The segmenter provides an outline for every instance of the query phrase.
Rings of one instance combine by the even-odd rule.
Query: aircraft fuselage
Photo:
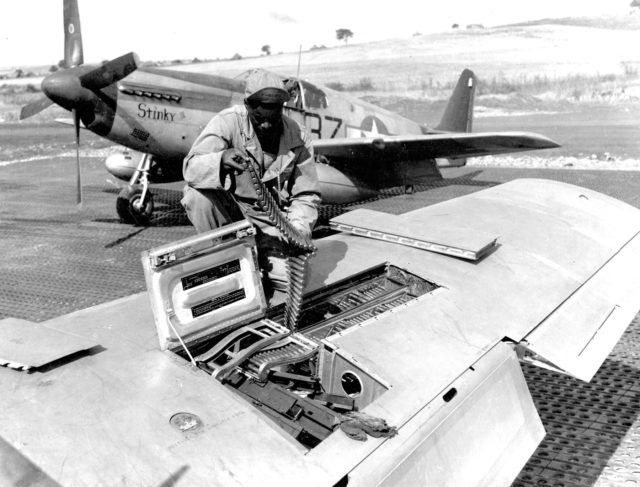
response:
[[[107,134],[102,123],[97,133],[119,144],[139,152],[154,155],[155,165],[162,170],[150,172],[150,182],[164,182],[180,179],[182,161],[196,138],[214,115],[229,106],[244,103],[244,84],[241,80],[168,69],[141,68],[118,82],[111,90],[115,96],[110,105],[116,107],[112,117],[101,117],[112,122]],[[285,106],[285,114],[307,127],[312,140],[323,139],[372,137],[399,134],[421,134],[421,127],[416,123],[359,99],[304,81],[297,81],[297,93]],[[327,203],[342,204],[374,196],[380,187],[403,184],[410,178],[437,174],[434,164],[426,164],[422,161],[370,162],[370,170],[364,174],[348,160],[329,160],[325,158],[317,166],[323,199]],[[107,161],[107,169],[118,178],[129,181],[136,173],[139,159],[116,157]]]
[[[109,133],[103,136],[132,149],[152,154],[162,160],[183,159],[197,136],[216,113],[232,105],[243,103],[244,89],[241,81],[215,76],[164,69],[141,68],[118,83],[115,117]],[[300,99],[288,102],[284,113],[307,127],[312,139],[355,137],[396,134],[421,134],[420,126],[416,123],[358,99],[302,81]]]

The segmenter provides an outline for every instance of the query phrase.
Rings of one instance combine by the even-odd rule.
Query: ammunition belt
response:
[[[280,232],[289,246],[289,256],[287,260],[287,298],[285,304],[285,324],[292,332],[296,329],[301,308],[303,288],[306,282],[308,266],[308,261],[316,250],[316,248],[310,238],[305,235],[301,235],[280,209],[273,196],[262,182],[251,162],[245,160],[245,168],[248,172],[257,195],[257,204],[266,214],[269,220]],[[255,157],[248,151],[250,157],[256,162]]]
[[[309,359],[316,355],[318,347],[317,343],[310,341],[299,335],[292,334],[287,337],[277,342],[262,348],[250,357],[245,366],[247,370],[255,374],[260,382],[266,381],[270,371],[277,366],[299,363]]]

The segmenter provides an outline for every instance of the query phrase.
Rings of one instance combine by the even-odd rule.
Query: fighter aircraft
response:
[[[316,241],[297,325],[287,328],[276,295],[267,301],[257,269],[252,227],[245,221],[145,251],[142,256],[148,291],[40,323],[8,318],[0,322],[0,411],[0,485],[291,486],[510,486],[545,434],[517,359],[589,381],[640,307],[640,210],[613,199],[576,186],[541,180],[518,180],[398,216],[359,209],[331,221],[338,233]]]
[[[83,65],[83,49],[77,0],[64,0],[65,68],[44,78],[41,89],[47,97],[23,107],[21,119],[27,118],[54,103],[72,112],[78,145],[80,124],[95,133],[135,151],[112,156],[106,160],[107,171],[128,183],[118,196],[116,207],[122,221],[145,223],[153,212],[153,200],[149,184],[182,180],[182,161],[196,137],[214,114],[231,105],[243,102],[244,84],[242,75],[236,79],[169,69],[141,68],[137,57],[133,52],[98,66]],[[447,165],[463,165],[468,157],[557,147],[556,143],[541,135],[521,132],[471,133],[476,79],[472,71],[464,70],[439,124],[435,129],[429,129],[398,115],[348,95],[296,78],[286,79],[293,95],[284,112],[305,125],[313,138],[323,202],[329,204],[342,204],[374,196],[382,188],[403,185],[409,188],[418,178],[441,177],[435,159]],[[78,156],[77,199],[81,202],[80,162]]]

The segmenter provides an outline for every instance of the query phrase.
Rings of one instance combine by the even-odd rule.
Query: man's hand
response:
[[[230,148],[223,152],[221,161],[223,169],[226,173],[235,174],[241,174],[244,170],[244,162],[249,162],[250,160],[245,152],[239,149],[235,148]]]
[[[311,229],[310,229],[308,224],[302,221],[298,220],[290,220],[290,223],[293,228],[297,231],[300,236],[307,238],[311,238]]]

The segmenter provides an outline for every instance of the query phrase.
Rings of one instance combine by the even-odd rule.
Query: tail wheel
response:
[[[142,200],[143,187],[137,186],[123,188],[118,196],[116,204],[116,209],[119,216],[124,223],[143,225],[148,225],[149,221],[154,209],[153,197],[151,193],[147,192],[145,200]]]

